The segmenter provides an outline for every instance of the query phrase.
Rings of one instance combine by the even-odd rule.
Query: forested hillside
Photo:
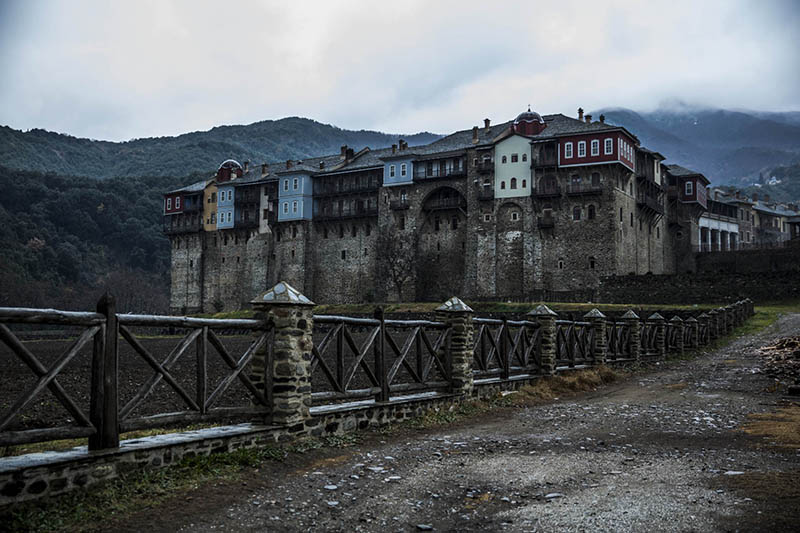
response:
[[[0,125],[0,164],[9,168],[96,178],[132,176],[185,176],[195,172],[207,172],[215,170],[221,161],[231,158],[256,164],[337,153],[343,144],[358,149],[368,146],[372,149],[389,146],[402,136],[410,145],[426,144],[440,137],[429,132],[406,136],[363,130],[358,131],[346,130],[303,118],[291,117],[278,120],[268,120],[246,125],[220,126],[204,132],[194,132],[172,137],[147,138],[121,142],[97,141],[36,129],[24,132]]]
[[[105,286],[112,286],[126,311],[164,311],[168,296],[169,241],[161,234],[162,191],[198,180],[199,176],[179,178],[143,177],[100,180],[12,170],[0,166],[0,250],[0,305],[44,306],[89,309]]]

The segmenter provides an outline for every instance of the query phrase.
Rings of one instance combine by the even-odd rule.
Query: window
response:
[[[505,181],[501,181],[501,190],[504,190],[506,187],[506,185]]]
[[[404,163],[402,164],[401,165],[401,177],[405,177],[407,174],[407,165],[408,164]]]
[[[283,189],[284,191],[288,191],[289,189],[289,180],[287,179],[285,179],[283,183]]]
[[[178,209],[180,208],[181,200],[181,198],[180,197],[176,197],[175,200],[175,208]]]
[[[395,165],[390,165],[389,170],[389,176],[391,177],[395,177]]]
[[[581,140],[578,144],[578,152],[577,157],[585,157],[586,155],[586,142]]]
[[[484,214],[484,222],[490,222],[491,220],[491,215],[489,214]]]
[[[593,257],[589,257],[589,268],[593,270],[594,270],[596,265],[595,258]]]
[[[524,153],[522,155],[522,160],[523,162],[527,162],[527,155],[528,154]]]
[[[293,225],[292,228],[292,237],[295,238],[297,237],[297,226]]]
[[[440,219],[437,215],[434,220],[434,231],[436,231],[438,232],[440,228]]]
[[[210,199],[210,201],[214,203],[217,202],[217,194],[216,192],[212,192]]]
[[[401,230],[404,230],[405,228],[405,217],[404,215],[400,217],[399,225]]]
[[[660,239],[660,227],[657,226],[657,239]]]
[[[340,225],[339,228],[339,235],[340,239],[344,237],[344,229],[342,225]]]
[[[630,226],[633,227],[634,223],[634,217],[632,211],[630,214]]]
[[[566,144],[565,142],[564,155],[565,159],[568,159],[573,157],[573,143],[571,142],[567,142]]]
[[[564,263],[563,259],[559,259],[558,262],[558,267],[559,269],[563,269],[564,267]]]
[[[511,213],[511,220],[514,221],[518,221],[519,219],[519,213],[515,211]]]
[[[514,177],[512,177],[510,181],[510,188],[512,189],[516,189],[517,187],[517,179]]]
[[[693,194],[693,182],[689,181],[688,180],[685,184],[685,195],[688,196],[692,196]]]
[[[511,162],[514,163],[518,162],[518,153],[517,155],[516,153],[511,155]]]
[[[167,210],[171,210],[172,208],[172,200],[171,198],[167,198],[166,203],[166,208]]]
[[[453,216],[451,220],[451,228],[454,230],[458,229],[458,216]]]
[[[581,207],[577,206],[573,208],[573,220],[576,221],[580,221],[581,219]]]
[[[622,222],[623,220],[623,209],[624,208],[620,207],[619,212],[619,221]]]
[[[507,156],[505,155],[504,154],[501,158],[501,162],[502,164],[506,164],[507,162]]]
[[[357,227],[354,225],[353,224],[351,231],[351,236],[353,237],[357,237]]]
[[[605,144],[604,149],[604,151],[605,155],[611,155],[613,152],[613,139],[611,138],[606,138],[604,144]]]
[[[346,260],[346,250],[342,250],[341,253],[341,258],[342,260]]]
[[[524,190],[527,186],[527,181],[528,180],[524,179],[522,181],[522,187]]]
[[[299,188],[299,179],[297,178],[293,178],[293,189],[296,190]]]
[[[371,232],[371,226],[372,225],[368,224],[365,227],[365,234],[366,236],[370,236]]]
[[[595,219],[596,215],[596,209],[594,205],[589,205],[587,211],[587,217],[590,221],[591,220]]]
[[[600,152],[599,144],[599,140],[592,140],[591,143],[591,155],[594,156],[598,156]]]
[[[621,158],[623,154],[623,142],[621,138],[619,138],[618,141],[618,152],[619,158]]]
[[[298,209],[298,203],[297,201],[293,201],[292,204],[292,211],[293,213],[297,213]]]
[[[324,228],[323,229],[323,237],[324,239],[328,239],[328,228],[326,227]]]

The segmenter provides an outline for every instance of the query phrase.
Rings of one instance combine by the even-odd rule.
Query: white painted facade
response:
[[[495,170],[494,174],[495,178],[494,189],[496,198],[509,198],[529,196],[531,192],[531,147],[529,138],[517,135],[513,135],[495,145],[494,164]]]

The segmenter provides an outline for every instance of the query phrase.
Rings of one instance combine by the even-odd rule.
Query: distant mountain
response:
[[[425,132],[411,135],[390,134],[366,130],[355,131],[342,129],[303,118],[291,117],[278,120],[268,120],[247,125],[219,126],[208,131],[188,133],[174,137],[145,138],[124,142],[115,142],[84,139],[37,129],[24,132],[0,125],[0,165],[14,169],[99,178],[138,176],[185,176],[195,172],[213,171],[225,159],[249,160],[254,164],[338,153],[341,145],[345,144],[356,149],[388,147],[402,137],[411,145],[426,144],[438,139],[439,135]]]
[[[593,112],[595,118],[604,113],[607,122],[625,127],[638,137],[644,146],[660,152],[667,157],[669,163],[676,163],[703,172],[715,185],[752,183],[760,172],[771,168],[800,162],[800,112],[776,113],[737,111],[703,108],[695,108],[683,105],[659,109],[652,112],[642,113],[623,108],[608,108]]]

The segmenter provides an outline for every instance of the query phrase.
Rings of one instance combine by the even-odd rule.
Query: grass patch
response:
[[[752,436],[761,437],[772,445],[789,449],[800,449],[800,406],[794,404],[774,412],[748,415],[749,421],[741,428],[745,433]]]

